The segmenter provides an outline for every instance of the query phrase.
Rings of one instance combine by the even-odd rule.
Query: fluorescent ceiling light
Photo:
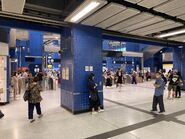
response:
[[[94,2],[96,1],[92,2],[83,9],[81,10],[83,11],[81,11],[72,18],[71,19],[70,21],[72,22],[76,22],[77,21],[87,14],[101,4],[98,2]]]
[[[85,2],[80,5],[76,10],[65,19],[65,21],[69,22],[78,23],[91,14],[103,6],[108,2],[104,0],[85,0]]]
[[[163,34],[157,36],[155,37],[162,38],[172,36],[185,33],[185,29],[183,29],[181,30],[175,31]]]

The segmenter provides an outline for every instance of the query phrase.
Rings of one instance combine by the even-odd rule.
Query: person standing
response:
[[[157,111],[157,106],[159,103],[160,112],[158,113],[162,113],[165,112],[164,104],[163,100],[163,96],[164,92],[165,84],[162,78],[160,73],[156,73],[156,80],[154,84],[155,90],[155,92],[153,98],[152,110],[151,110],[152,112]]]
[[[89,95],[90,101],[90,108],[92,112],[91,114],[97,114],[96,110],[98,110],[98,112],[100,112],[104,111],[104,110],[100,108],[100,100],[98,94],[97,85],[94,80],[94,74],[92,73],[89,75],[88,82]]]
[[[169,77],[168,94],[168,98],[166,99],[173,99],[175,97],[175,93],[180,80],[179,76],[178,76],[176,71],[173,71],[173,72]],[[171,95],[172,93],[172,97]]]
[[[28,99],[28,118],[30,121],[30,123],[34,122],[35,120],[33,117],[34,107],[36,107],[37,114],[39,115],[38,118],[41,118],[43,116],[41,110],[40,101],[41,103],[42,99],[40,92],[41,94],[42,89],[38,82],[38,78],[36,76],[33,80],[33,83],[30,84],[28,88],[29,92],[30,90],[30,95]]]
[[[39,71],[36,76],[40,85],[41,87],[42,85],[42,83],[44,74],[40,71]]]
[[[137,75],[136,71],[133,71],[132,76],[132,84],[137,84],[137,80],[136,79]]]
[[[178,82],[175,94],[175,98],[181,98],[181,87],[183,84],[181,73],[178,71],[177,74],[179,77],[179,82]]]
[[[122,69],[118,69],[117,74],[116,72],[117,80],[117,87],[119,87],[119,91],[120,93],[121,89],[123,82],[123,74],[121,70]]]
[[[13,75],[12,79],[13,91],[14,101],[16,98],[17,93],[18,95],[18,87],[19,89],[18,84],[18,76],[17,72],[14,72]]]

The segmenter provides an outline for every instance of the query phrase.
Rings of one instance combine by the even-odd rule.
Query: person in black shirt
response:
[[[182,77],[180,72],[177,72],[177,76],[178,75],[180,79],[177,85],[177,86],[175,94],[175,98],[180,98],[181,96],[181,87],[183,84]]]
[[[91,73],[88,78],[88,88],[89,92],[90,106],[91,111],[92,109],[92,114],[96,114],[97,113],[96,111],[97,109],[99,113],[100,112],[104,111],[104,110],[100,108],[100,101],[97,88],[97,84],[95,83],[94,78],[95,75],[92,73]]]
[[[121,69],[117,69],[119,70],[116,72],[117,83],[116,81],[117,85],[115,86],[119,87],[119,91],[121,91],[121,89],[123,82],[123,74]]]
[[[180,80],[179,76],[178,76],[176,71],[173,71],[173,72],[169,77],[168,94],[168,98],[166,99],[173,99],[175,97],[175,93],[177,88],[177,86]],[[171,95],[171,90],[172,92],[172,98]]]

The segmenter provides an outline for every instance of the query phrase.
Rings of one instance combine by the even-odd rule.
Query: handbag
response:
[[[30,90],[27,89],[24,94],[23,97],[24,101],[28,101],[29,97],[30,99],[31,94]]]
[[[4,118],[4,115],[0,109],[0,120],[3,116]]]

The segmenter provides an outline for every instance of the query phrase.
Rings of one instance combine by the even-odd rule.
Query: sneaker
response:
[[[99,109],[98,112],[101,113],[99,112],[104,112],[104,109]]]
[[[42,118],[43,116],[43,114],[42,114],[38,116],[38,118]]]
[[[151,112],[156,112],[158,110],[151,110]]]
[[[31,119],[30,122],[31,123],[35,122],[35,119]]]
[[[161,111],[158,113],[164,113],[166,111]]]
[[[90,114],[94,115],[98,113],[99,112],[94,111]]]

